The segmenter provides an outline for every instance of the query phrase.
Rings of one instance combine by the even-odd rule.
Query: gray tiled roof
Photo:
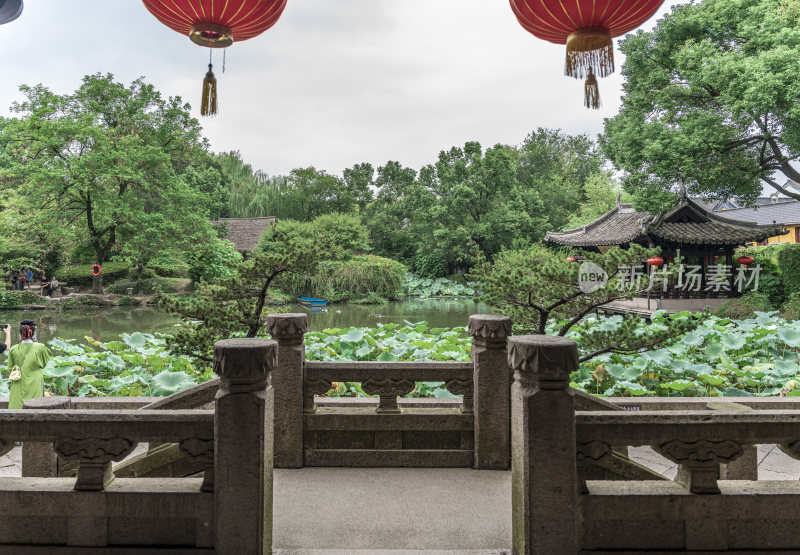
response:
[[[630,204],[619,204],[610,211],[596,220],[582,227],[558,233],[549,231],[544,238],[546,242],[558,245],[580,247],[618,245],[622,245],[632,242],[645,242],[652,238],[678,243],[700,245],[721,245],[738,246],[754,241],[761,241],[767,238],[781,233],[781,225],[759,225],[752,221],[736,220],[726,217],[731,211],[712,213],[696,202],[684,197],[677,206],[656,216],[641,212],[635,212]]]
[[[787,225],[800,224],[800,201],[795,201],[789,202],[781,202],[774,204],[760,206],[752,208],[743,208],[724,211],[721,215],[727,218],[736,220],[753,222],[763,225],[772,225],[773,223]]]
[[[270,225],[276,221],[275,216],[270,217],[252,218],[222,218],[211,223],[216,224],[226,223],[228,226],[228,233],[225,238],[226,239],[233,242],[236,250],[242,252],[251,250],[257,246],[262,234]]]

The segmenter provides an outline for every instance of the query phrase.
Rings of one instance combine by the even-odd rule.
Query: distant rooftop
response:
[[[781,202],[774,204],[768,204],[750,208],[729,209],[724,212],[726,218],[742,221],[754,222],[761,225],[770,225],[774,224],[791,225],[795,225],[800,224],[800,201],[794,200],[789,202]]]
[[[237,251],[242,252],[249,251],[253,249],[257,246],[262,234],[276,219],[273,215],[269,217],[251,218],[221,218],[211,223],[215,225],[224,223],[228,225],[228,233],[225,238],[226,239],[233,242]]]
[[[684,196],[674,208],[656,215],[635,211],[630,204],[619,203],[610,211],[596,220],[582,227],[562,232],[548,232],[545,237],[546,242],[563,246],[588,247],[623,245],[634,242],[646,245],[652,240],[683,245],[697,245],[741,246],[749,242],[760,241],[782,233],[782,225],[760,225],[751,220],[728,218],[729,211],[711,212],[696,202]]]

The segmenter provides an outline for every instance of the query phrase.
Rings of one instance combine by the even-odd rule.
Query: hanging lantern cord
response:
[[[223,59],[222,72],[225,73],[226,54],[227,49],[223,49]]]
[[[593,72],[592,67],[589,67],[587,78],[585,82],[585,107],[592,109],[598,109],[600,106],[599,89],[597,80]]]

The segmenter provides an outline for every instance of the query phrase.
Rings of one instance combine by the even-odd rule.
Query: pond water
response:
[[[21,319],[32,319],[36,321],[39,342],[45,342],[55,337],[63,339],[80,339],[88,335],[100,341],[115,340],[121,333],[131,333],[135,331],[168,333],[180,320],[174,315],[168,314],[156,308],[139,308],[116,307],[105,309],[85,309],[58,311],[46,310],[22,311],[17,310],[0,311],[0,323],[11,323],[13,331]],[[476,303],[470,299],[415,299],[379,305],[357,305],[353,304],[331,305],[327,313],[308,313],[310,330],[320,330],[328,328],[372,327],[379,323],[401,323],[405,320],[413,322],[426,321],[433,327],[449,327],[466,326],[470,314],[492,312],[485,303]],[[308,312],[298,305],[292,305],[289,309],[293,312]],[[14,330],[14,342],[19,339]]]

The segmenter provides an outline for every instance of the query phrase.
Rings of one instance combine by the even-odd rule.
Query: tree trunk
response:
[[[102,289],[102,275],[92,276],[92,292],[96,294],[102,294],[103,290]]]

